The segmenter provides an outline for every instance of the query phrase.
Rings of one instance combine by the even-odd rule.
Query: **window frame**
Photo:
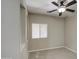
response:
[[[48,24],[47,23],[31,23],[31,39],[48,39]],[[47,25],[47,37],[46,38],[41,38],[40,36],[39,38],[32,38],[32,24],[39,24],[40,25],[40,24],[46,24]],[[40,30],[39,30],[39,33],[40,33]],[[38,34],[41,35],[41,34]],[[39,29],[41,29],[39,28]]]

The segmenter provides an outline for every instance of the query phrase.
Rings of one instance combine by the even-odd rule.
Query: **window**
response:
[[[32,38],[47,38],[47,24],[37,24],[33,23],[32,26]]]

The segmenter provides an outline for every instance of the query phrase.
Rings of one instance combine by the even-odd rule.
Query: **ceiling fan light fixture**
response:
[[[59,8],[58,10],[59,14],[61,12],[65,12],[66,8]]]
[[[70,9],[66,8],[77,3],[77,2],[78,1],[74,0],[65,5],[64,6],[64,2],[67,0],[61,0],[59,5],[57,2],[50,2],[59,8],[52,10],[47,12],[49,13],[57,11],[59,12],[59,16],[61,16],[63,12],[67,11],[70,12],[75,12],[75,10]]]

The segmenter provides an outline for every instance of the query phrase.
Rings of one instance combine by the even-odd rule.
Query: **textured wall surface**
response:
[[[75,51],[77,51],[77,17],[75,16],[73,17],[69,17],[65,19],[65,40],[64,43],[65,41],[65,46]]]
[[[30,50],[41,49],[50,48],[63,46],[64,44],[64,19],[63,18],[59,18],[42,15],[34,14],[29,14],[29,18],[30,26],[29,24],[30,29],[29,27],[30,32],[29,30],[30,35],[28,36],[30,36],[29,41],[29,48]],[[46,39],[32,39],[31,36],[31,24],[33,23],[37,23],[48,24],[48,38]]]
[[[18,0],[2,0],[1,3],[2,4],[1,7],[1,13],[2,11],[1,15],[2,14],[1,18],[2,16],[1,23],[1,33],[2,31],[1,36],[2,34],[1,38],[2,36],[1,41],[1,56],[2,58],[0,59],[4,58],[2,59],[19,59],[20,50],[20,46],[21,34],[20,18],[20,1]]]

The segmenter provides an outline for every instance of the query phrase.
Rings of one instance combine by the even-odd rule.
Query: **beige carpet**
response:
[[[35,52],[30,53],[29,55],[29,59],[77,59],[76,53],[74,53],[64,48],[59,48],[61,49],[56,49],[47,51]]]

